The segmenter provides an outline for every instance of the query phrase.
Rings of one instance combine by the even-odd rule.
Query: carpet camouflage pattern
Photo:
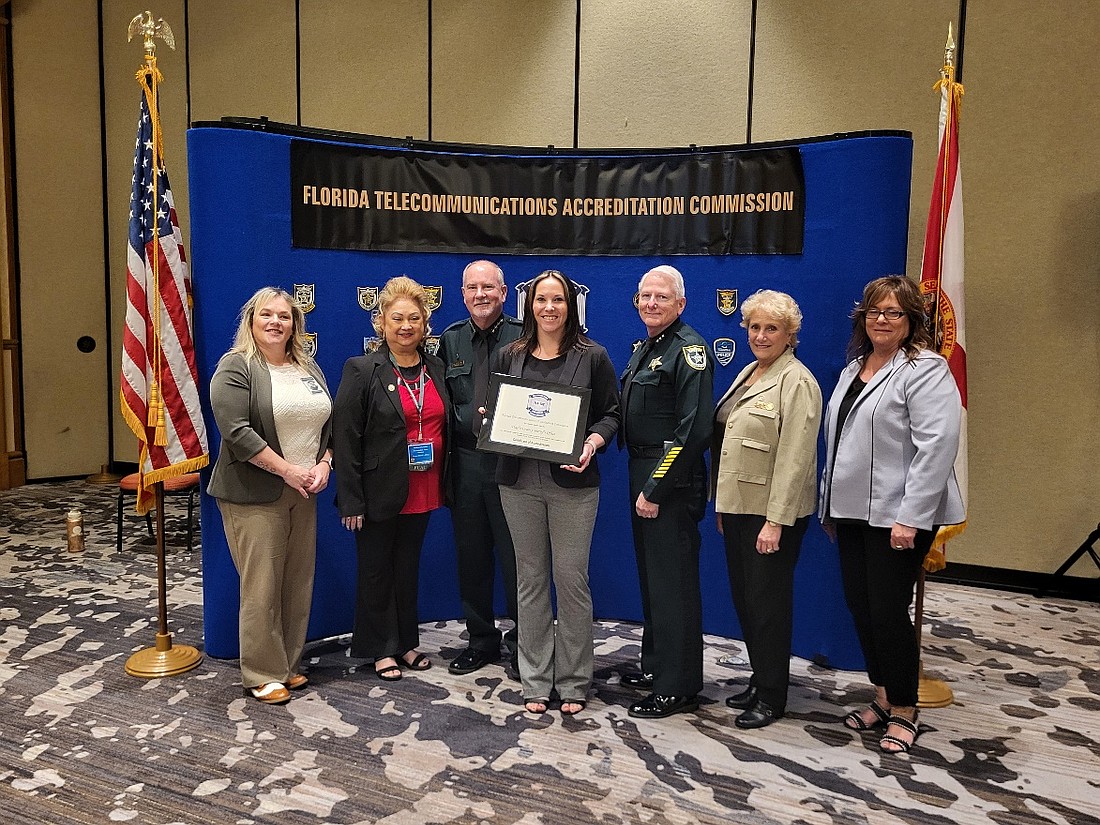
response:
[[[837,724],[844,710],[871,698],[862,675],[795,660],[787,718],[761,731],[740,732],[722,701],[746,675],[739,642],[707,637],[705,703],[697,713],[653,721],[629,719],[624,708],[639,695],[618,685],[618,676],[638,659],[641,629],[627,623],[601,622],[595,626],[597,675],[587,711],[575,718],[524,713],[519,688],[495,664],[465,678],[449,675],[444,665],[464,647],[459,621],[423,626],[422,645],[436,666],[392,685],[377,680],[369,663],[348,658],[347,637],[315,644],[308,649],[310,684],[285,707],[268,707],[243,696],[236,662],[206,659],[190,674],[147,681],[126,676],[122,665],[133,651],[153,645],[157,614],[156,572],[151,543],[140,520],[129,514],[123,554],[114,549],[114,489],[70,483],[29,486],[0,496],[0,823],[304,823],[334,825],[609,823],[660,825],[679,823],[1034,823],[1100,825],[1100,606],[937,584],[930,586],[926,605],[925,668],[952,685],[957,704],[923,713],[919,743],[908,757],[881,754],[874,734],[858,735]],[[169,607],[175,642],[201,647],[201,553],[185,549],[181,500],[167,508]],[[65,550],[64,511],[75,502],[82,507],[89,536],[86,552],[72,555]]]

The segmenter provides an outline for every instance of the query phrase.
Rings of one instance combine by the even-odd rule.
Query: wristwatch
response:
[[[330,456],[323,459],[328,464],[330,468],[330,472],[334,470],[334,460],[332,456]]]

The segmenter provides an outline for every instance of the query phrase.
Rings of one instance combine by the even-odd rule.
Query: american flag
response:
[[[135,151],[127,253],[127,309],[123,343],[120,393],[122,414],[140,442],[139,471],[143,477],[137,495],[137,512],[146,513],[153,503],[153,484],[203,468],[209,461],[206,433],[200,407],[193,338],[191,281],[163,157],[157,100],[159,73],[154,66],[146,66],[137,76],[143,87]]]
[[[949,31],[948,51],[940,80],[934,88],[940,92],[939,149],[926,233],[921,276],[921,288],[930,307],[936,350],[946,358],[959,390],[962,403],[960,442],[955,464],[955,473],[965,505],[968,499],[967,386],[964,285],[962,176],[959,158],[959,123],[963,85],[955,80],[954,43]],[[946,565],[945,545],[948,540],[962,533],[966,526],[965,522],[941,527],[923,564],[932,573]]]

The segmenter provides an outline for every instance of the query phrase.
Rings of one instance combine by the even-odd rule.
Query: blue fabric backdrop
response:
[[[656,263],[672,263],[684,273],[689,301],[683,318],[709,340],[724,336],[737,341],[736,357],[728,367],[716,367],[715,392],[720,395],[751,357],[738,314],[726,318],[717,311],[716,289],[737,289],[740,301],[759,288],[777,288],[793,295],[805,313],[798,354],[828,396],[843,366],[852,308],[868,279],[905,270],[912,141],[902,132],[795,141],[802,153],[806,192],[804,253],[796,256],[694,256],[669,259],[579,256],[489,256],[503,267],[510,288],[549,268],[559,269],[589,288],[587,311],[588,334],[607,347],[619,371],[625,367],[633,342],[645,334],[631,301],[640,275]],[[334,393],[345,359],[362,351],[363,337],[374,335],[369,316],[357,305],[357,286],[382,286],[389,277],[404,273],[427,285],[443,285],[442,306],[431,317],[435,335],[465,314],[460,292],[462,267],[475,257],[468,254],[325,251],[290,247],[289,135],[204,125],[188,132],[192,257],[198,366],[214,456],[220,446],[205,390],[218,359],[230,345],[240,306],[263,285],[315,284],[315,308],[307,317],[307,329],[318,334],[318,359]],[[815,520],[806,537],[796,576],[795,655],[847,669],[861,668],[862,659],[841,590],[836,552]],[[600,457],[603,485],[591,559],[591,583],[596,617],[640,620],[640,598],[630,532],[625,458],[613,448]],[[355,551],[352,537],[339,526],[330,488],[319,499],[318,556],[310,639],[350,633],[355,595]],[[237,617],[239,581],[229,554],[216,501],[202,496],[205,648],[209,656],[231,658],[238,655]],[[432,516],[422,559],[419,609],[422,622],[461,617],[449,511],[441,509]],[[731,604],[723,549],[710,511],[703,523],[702,577],[705,632],[739,638],[741,631]],[[515,315],[515,291],[510,289],[506,310]]]

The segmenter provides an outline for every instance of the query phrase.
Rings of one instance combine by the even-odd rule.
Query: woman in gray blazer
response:
[[[332,459],[330,444],[332,402],[321,370],[304,349],[304,313],[287,292],[274,286],[258,290],[242,308],[233,347],[221,358],[210,384],[211,405],[221,437],[220,451],[206,491],[218,502],[231,555],[240,577],[240,664],[244,688],[262,703],[277,704],[289,701],[291,690],[305,686],[309,680],[299,669],[311,607],[316,551],[316,495],[328,485]]]
[[[825,530],[838,541],[843,586],[876,696],[868,707],[848,713],[843,722],[849,729],[863,731],[886,726],[879,748],[888,753],[908,752],[918,735],[916,702],[919,676],[919,651],[909,610],[918,573],[939,526],[961,522],[966,515],[953,469],[959,443],[961,399],[946,359],[929,349],[932,342],[918,285],[903,276],[888,276],[868,283],[853,315],[853,332],[848,351],[850,362],[842,373],[825,414],[826,465],[822,480],[820,512]]]
[[[817,441],[821,415],[821,391],[811,372],[793,355],[803,316],[796,302],[785,293],[761,289],[742,303],[742,326],[747,328],[750,348],[756,359],[742,370],[716,407],[712,460],[718,529],[724,538],[731,591],[752,669],[749,686],[725,701],[729,707],[742,711],[734,723],[745,730],[767,726],[784,715],[788,689],[792,623],[794,574],[803,538],[816,503]]]

